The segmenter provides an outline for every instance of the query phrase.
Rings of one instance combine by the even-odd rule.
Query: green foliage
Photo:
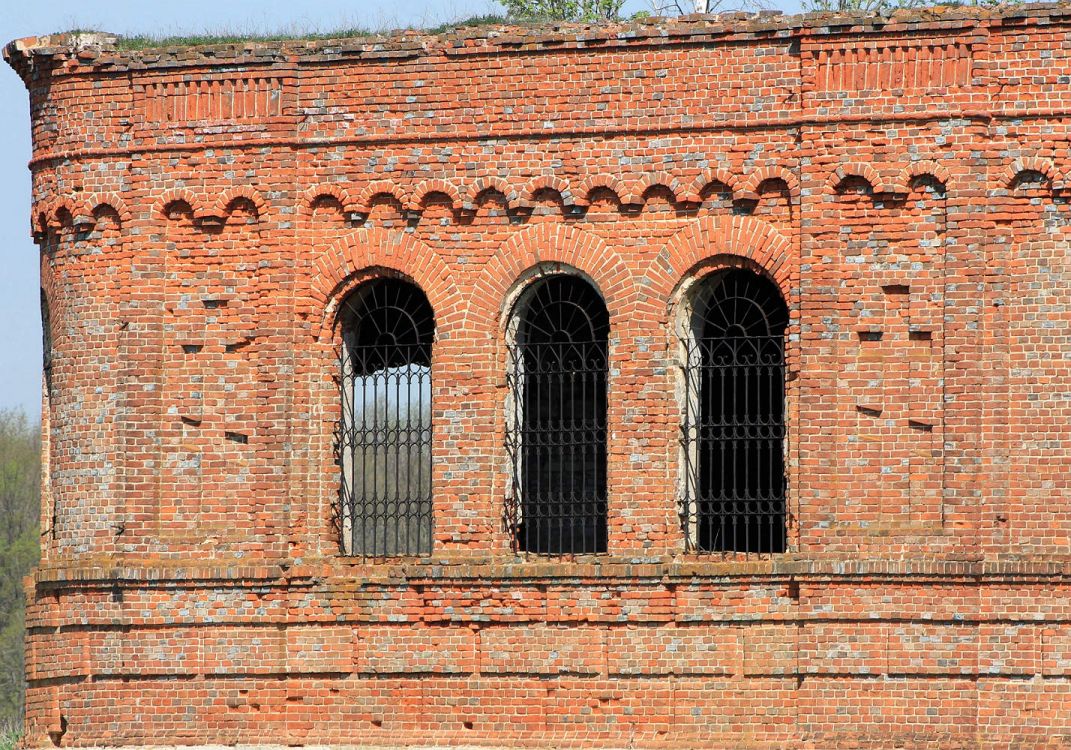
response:
[[[25,604],[22,581],[39,559],[39,509],[40,445],[38,428],[29,424],[22,413],[0,410],[0,750],[6,750],[14,745],[22,718],[24,695],[23,642]]]
[[[1020,4],[1029,0],[804,0],[803,9],[808,12],[814,11],[837,12],[861,12],[876,15],[885,15],[899,9],[931,7],[938,5],[945,5],[954,7],[975,6],[983,6],[987,7],[1004,4],[1011,5]]]
[[[898,8],[907,7],[913,7],[919,4],[918,0],[805,0],[802,4],[803,10],[807,12],[819,11],[828,12],[864,12],[879,15]]]
[[[619,19],[624,0],[500,0],[507,10],[509,19],[525,22],[562,21],[571,22],[595,22]]]

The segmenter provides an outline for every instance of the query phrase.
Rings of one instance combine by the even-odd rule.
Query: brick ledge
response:
[[[507,559],[437,558],[371,563],[343,558],[302,561],[279,560],[255,564],[232,561],[197,561],[163,560],[147,563],[119,558],[57,559],[43,562],[34,573],[33,582],[46,587],[59,584],[83,585],[129,583],[142,586],[146,583],[234,581],[261,582],[299,586],[334,582],[367,585],[412,585],[475,581],[560,581],[578,583],[596,581],[602,584],[668,581],[684,584],[692,580],[854,580],[889,581],[898,579],[971,581],[981,583],[1009,580],[1071,580],[1071,556],[1013,557],[913,560],[869,558],[855,559],[786,556],[759,560],[653,560],[618,558],[591,558],[574,561]]]

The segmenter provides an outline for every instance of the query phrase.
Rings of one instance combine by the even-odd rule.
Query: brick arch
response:
[[[535,196],[541,191],[547,190],[557,193],[563,205],[574,205],[574,198],[568,183],[562,178],[552,174],[542,174],[534,177],[529,180],[521,191],[521,206],[530,207],[535,204]]]
[[[42,202],[31,205],[31,213],[30,217],[31,231],[33,235],[43,234],[47,231],[48,225],[48,213],[47,206]]]
[[[349,290],[361,280],[362,274],[374,275],[375,269],[384,269],[401,274],[411,279],[422,289],[434,311],[437,333],[457,328],[465,318],[463,302],[448,265],[436,251],[407,232],[380,228],[365,228],[352,231],[334,242],[326,252],[317,259],[310,291],[311,303],[323,311],[318,337],[329,335],[333,325],[336,306]]]
[[[364,186],[357,195],[355,206],[358,212],[367,214],[370,210],[373,202],[381,196],[387,196],[400,204],[403,211],[410,211],[420,207],[414,205],[411,193],[400,185],[388,180],[375,180]]]
[[[55,228],[89,225],[93,223],[91,208],[85,203],[66,196],[62,196],[55,199],[49,206],[48,220],[50,225]]]
[[[518,207],[520,199],[518,192],[504,179],[493,176],[486,176],[477,179],[469,186],[461,206],[466,210],[475,210],[479,198],[483,193],[496,192],[502,196],[510,210]]]
[[[913,162],[899,173],[896,182],[896,191],[909,194],[913,180],[922,177],[930,177],[940,183],[946,192],[952,185],[952,179],[948,169],[935,161],[928,160]]]
[[[1052,160],[1036,157],[1018,159],[1004,169],[998,182],[998,189],[1011,190],[1017,178],[1025,172],[1036,172],[1042,174],[1050,183],[1051,190],[1062,189],[1064,185],[1063,175],[1059,171]]]
[[[425,201],[436,194],[446,196],[451,204],[451,210],[457,211],[464,202],[460,191],[451,183],[441,179],[430,179],[422,182],[415,187],[412,194],[412,203],[414,208],[419,209],[424,206]]]
[[[96,194],[90,197],[88,201],[89,205],[93,206],[92,211],[93,215],[98,216],[100,211],[106,209],[110,209],[118,216],[120,227],[128,227],[133,218],[132,214],[125,202],[117,193],[108,193],[106,194]]]
[[[317,202],[324,198],[332,198],[337,201],[344,211],[349,211],[353,209],[353,202],[346,188],[341,185],[328,183],[310,186],[304,193],[300,203],[300,209],[303,215],[311,215]]]
[[[797,258],[790,240],[765,221],[747,216],[708,216],[674,234],[652,262],[647,276],[651,281],[651,294],[662,299],[668,311],[674,291],[699,266],[720,256],[746,259],[763,269],[778,286],[786,302],[791,309],[793,282],[798,273]]]
[[[739,181],[733,173],[726,169],[718,167],[706,169],[693,180],[689,189],[689,193],[699,196],[710,185],[715,183],[725,185],[733,194],[734,199],[739,197]]]
[[[633,181],[622,202],[633,204],[640,204],[645,202],[645,196],[651,188],[661,187],[669,191],[673,196],[674,202],[699,202],[698,193],[693,193],[688,186],[683,185],[675,176],[668,172],[661,171],[645,174]]]
[[[769,166],[756,169],[747,176],[740,187],[741,193],[748,197],[757,197],[759,187],[765,182],[772,180],[781,180],[789,190],[792,202],[798,201],[800,194],[799,181],[797,177],[792,171],[782,167],[774,166]]]
[[[542,223],[529,226],[511,237],[490,259],[484,267],[471,293],[469,308],[473,327],[494,325],[501,320],[510,289],[527,270],[540,264],[557,263],[570,266],[584,273],[594,281],[612,317],[622,312],[634,299],[640,289],[634,275],[621,257],[596,234],[563,224]]]
[[[335,201],[338,206],[336,217],[339,221],[344,222],[348,214],[353,208],[352,202],[346,189],[339,185],[328,184],[324,185],[314,185],[308,188],[304,193],[298,204],[299,215],[302,221],[311,221],[317,206],[321,201],[326,199]]]
[[[108,219],[114,220],[115,229],[121,232],[123,228],[123,220],[118,210],[113,206],[107,203],[100,203],[92,210],[93,229],[101,231],[101,222]]]
[[[176,203],[183,203],[190,207],[193,217],[200,217],[204,215],[204,208],[201,201],[190,191],[182,189],[174,189],[166,192],[161,196],[157,203],[159,214],[166,217],[169,206]]]
[[[251,187],[239,185],[228,189],[220,194],[214,204],[214,215],[226,218],[231,212],[235,202],[244,200],[252,204],[255,211],[255,215],[258,220],[263,218],[267,209],[267,205],[260,193]]]
[[[95,209],[91,203],[85,200],[73,202],[71,209],[71,225],[78,231],[87,231],[92,230],[96,223]]]
[[[852,177],[862,179],[868,183],[874,193],[886,193],[888,189],[880,173],[871,164],[856,162],[841,165],[832,172],[827,180],[827,188],[832,193],[836,193],[844,182]]]
[[[575,198],[578,205],[587,206],[591,204],[591,194],[598,190],[608,190],[614,194],[619,205],[624,203],[624,198],[627,191],[619,179],[613,175],[603,174],[596,174],[588,177],[580,182]]]

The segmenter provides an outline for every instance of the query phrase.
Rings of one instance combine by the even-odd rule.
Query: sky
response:
[[[0,45],[17,38],[77,28],[102,30],[127,35],[186,35],[204,33],[314,32],[342,28],[391,28],[434,25],[479,14],[500,13],[502,9],[492,0],[273,0],[186,0],[170,3],[141,0],[0,0]],[[18,76],[5,64],[0,67],[0,207],[0,321],[4,323],[0,353],[0,409],[21,409],[32,418],[39,418],[41,385],[41,345],[38,252],[30,237],[30,174],[27,167],[31,149],[27,94]],[[626,14],[652,9],[652,0],[626,0]],[[795,11],[796,0],[783,0],[775,6]]]

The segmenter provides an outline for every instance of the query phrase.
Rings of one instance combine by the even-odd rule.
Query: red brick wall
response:
[[[561,32],[486,29],[445,36],[125,51],[105,40],[83,48],[71,37],[22,40],[5,51],[31,92],[34,138],[32,227],[39,245],[55,350],[46,395],[43,564],[29,582],[27,743],[32,746],[255,743],[711,746],[1050,747],[1071,746],[1071,380],[1068,170],[1071,166],[1071,10],[1038,7],[993,13],[972,9],[874,23],[843,17],[684,20]],[[788,301],[789,553],[764,558],[687,554],[678,518],[680,399],[676,327],[684,285],[733,264],[774,278]],[[513,555],[502,522],[508,477],[504,330],[509,302],[534,268],[573,268],[594,281],[610,310],[609,554],[574,560]],[[337,410],[334,309],[350,288],[387,271],[419,283],[434,309],[434,553],[430,558],[371,562],[342,558],[332,522],[338,477],[331,450]]]

